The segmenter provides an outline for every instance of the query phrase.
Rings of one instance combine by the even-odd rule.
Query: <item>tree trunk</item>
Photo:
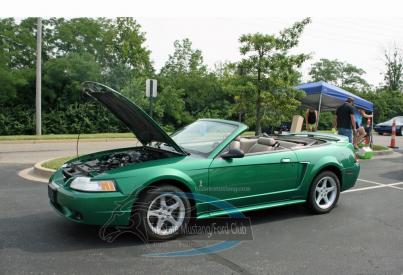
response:
[[[261,124],[261,92],[259,88],[258,90],[256,104],[256,122],[255,135],[257,136],[261,135],[262,131]]]
[[[262,131],[261,126],[261,88],[260,84],[261,80],[261,63],[260,61],[263,56],[262,52],[261,54],[260,52],[259,57],[257,72],[258,73],[257,78],[257,90],[256,109],[256,121],[255,135],[257,136],[261,135]]]

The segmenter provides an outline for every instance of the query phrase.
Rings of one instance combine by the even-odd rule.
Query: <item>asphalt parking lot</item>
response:
[[[311,215],[302,205],[251,212],[246,215],[252,220],[253,240],[242,241],[238,246],[222,252],[190,257],[174,257],[164,258],[146,257],[145,254],[182,247],[198,247],[212,241],[195,240],[186,238],[155,245],[145,244],[133,235],[123,235],[110,243],[99,239],[98,227],[81,225],[70,222],[57,215],[48,204],[46,184],[27,181],[16,174],[30,164],[0,163],[0,274],[48,273],[57,274],[102,274],[106,273],[123,274],[206,274],[238,274],[399,274],[403,274],[403,153],[400,157],[361,161],[362,168],[357,186],[341,195],[338,206],[328,215]]]

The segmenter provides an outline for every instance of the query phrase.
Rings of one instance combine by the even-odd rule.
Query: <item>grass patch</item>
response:
[[[375,151],[381,151],[390,150],[390,148],[380,145],[374,144],[372,146],[372,150]]]
[[[331,130],[320,130],[317,132],[324,133],[333,134],[335,133]]]
[[[75,156],[70,156],[68,157],[63,157],[54,159],[46,162],[42,164],[42,166],[49,169],[53,169],[55,170],[59,168],[61,166],[67,161],[71,159],[77,157]]]
[[[78,135],[79,134],[51,134],[49,135],[43,135],[39,136],[33,135],[20,135],[4,136],[0,136],[0,141],[7,141],[30,140],[56,140],[73,139],[77,139]],[[80,139],[97,139],[128,138],[132,138],[134,137],[133,133],[98,133],[96,134],[82,134],[80,135]]]

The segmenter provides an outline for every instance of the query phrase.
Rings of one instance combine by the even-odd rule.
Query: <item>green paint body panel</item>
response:
[[[297,203],[306,202],[310,185],[317,174],[324,169],[337,169],[340,177],[342,191],[351,188],[357,180],[360,168],[359,164],[355,160],[351,144],[342,139],[338,141],[330,141],[321,145],[292,150],[284,150],[265,153],[246,155],[242,158],[226,160],[221,158],[218,150],[207,157],[202,157],[193,155],[185,156],[180,156],[134,164],[108,171],[94,177],[94,179],[113,179],[116,183],[118,192],[82,192],[69,189],[69,180],[65,181],[61,170],[56,171],[50,180],[50,184],[57,189],[57,204],[53,204],[54,208],[62,215],[69,219],[82,223],[103,225],[107,223],[111,225],[128,225],[132,208],[137,198],[137,193],[147,186],[164,182],[176,183],[194,193],[204,194],[230,203],[241,211],[248,211]],[[196,202],[197,217],[202,218],[226,214],[222,209],[216,209],[206,202]],[[222,143],[221,150],[235,137],[245,130],[244,126]],[[99,152],[79,158],[82,160],[96,158],[106,152]],[[106,153],[116,152],[124,149],[110,150]],[[284,158],[290,161],[283,162]]]
[[[225,136],[223,140],[206,156],[193,154],[189,155],[172,139],[163,131],[161,127],[139,107],[117,92],[104,85],[93,82],[86,82],[86,92],[103,104],[123,122],[144,142],[148,144],[154,141],[166,143],[178,153],[166,158],[130,164],[98,174],[90,175],[93,180],[114,180],[117,190],[113,192],[84,192],[71,189],[70,185],[73,178],[66,179],[61,168],[52,175],[49,182],[49,194],[52,205],[58,213],[71,220],[87,224],[110,225],[129,225],[131,212],[140,192],[151,185],[164,183],[175,184],[183,190],[192,194],[206,195],[219,202],[228,202],[241,211],[248,211],[271,207],[306,202],[309,189],[314,177],[324,169],[330,169],[339,175],[342,191],[352,187],[357,180],[360,168],[354,157],[353,148],[346,137],[327,134],[311,133],[292,134],[287,137],[297,139],[301,136],[312,136],[322,141],[317,145],[252,154],[246,154],[243,158],[224,159],[219,155],[234,139],[249,128],[245,125],[238,122],[216,119],[203,119],[207,121],[228,124],[235,130]],[[200,218],[226,214],[222,209],[216,209],[210,202],[196,201],[196,216]],[[131,148],[123,148],[86,155],[69,161],[90,161],[115,152],[125,151]]]

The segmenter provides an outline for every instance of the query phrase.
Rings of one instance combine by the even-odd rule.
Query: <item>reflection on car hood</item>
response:
[[[118,92],[102,84],[88,81],[82,84],[84,92],[101,103],[110,111],[132,131],[140,142],[144,145],[150,144],[152,142],[159,142],[164,143],[176,151],[181,154],[186,154],[169,136],[147,113],[138,106]]]

